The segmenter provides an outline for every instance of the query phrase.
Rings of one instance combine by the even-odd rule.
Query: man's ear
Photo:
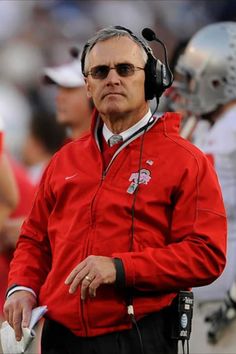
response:
[[[88,84],[88,79],[85,77],[84,79],[87,91],[87,97],[90,98],[92,97],[89,82]]]

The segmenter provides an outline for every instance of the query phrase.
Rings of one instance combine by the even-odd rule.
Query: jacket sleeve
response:
[[[173,211],[168,235],[166,235],[166,245],[160,248],[154,248],[148,247],[140,252],[114,253],[113,256],[121,259],[123,263],[126,280],[126,286],[135,288],[142,291],[172,291],[206,285],[214,281],[222,272],[224,268],[226,260],[226,237],[227,231],[225,211],[221,191],[216,174],[210,162],[202,153],[192,159],[185,171],[178,186],[175,186],[173,196]]]
[[[50,187],[50,177],[52,172],[55,159],[52,159],[44,173],[37,192],[31,211],[22,226],[21,231],[11,265],[8,280],[8,286],[19,285],[31,288],[38,295],[40,287],[43,284],[51,266],[51,256],[50,247],[47,230],[48,219],[54,204],[54,197]]]

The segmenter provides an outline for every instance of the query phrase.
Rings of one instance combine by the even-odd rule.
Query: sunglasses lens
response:
[[[125,77],[133,75],[135,71],[135,68],[133,64],[125,63],[120,63],[122,64],[117,64],[116,66],[116,70],[117,72],[120,76]]]
[[[97,66],[91,69],[91,76],[95,79],[105,79],[107,76],[110,70],[109,66],[103,65],[99,66]]]
[[[105,79],[108,75],[108,74],[111,69],[115,69],[119,76],[124,77],[131,76],[134,74],[135,70],[135,68],[133,64],[127,63],[121,63],[116,65],[115,64],[115,68],[110,67],[106,65],[101,65],[93,67],[90,72],[91,76],[95,79],[101,79],[99,80]]]

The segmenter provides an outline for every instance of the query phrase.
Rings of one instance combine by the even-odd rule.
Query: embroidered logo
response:
[[[146,169],[142,169],[138,172],[132,173],[129,179],[129,180],[131,183],[128,188],[127,191],[129,194],[133,194],[136,189],[137,188],[139,184],[143,184],[147,185],[151,178],[151,172],[148,170]]]

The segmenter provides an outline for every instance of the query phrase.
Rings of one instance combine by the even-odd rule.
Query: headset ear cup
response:
[[[145,100],[149,100],[153,99],[154,95],[153,92],[154,94],[152,79],[151,71],[150,66],[149,59],[146,63],[145,68],[145,81],[144,85],[145,93]]]
[[[148,59],[145,68],[145,98],[146,100],[150,100],[154,98],[155,97],[159,98],[161,96],[165,89],[163,82],[163,64],[158,60],[150,53],[148,53]]]

